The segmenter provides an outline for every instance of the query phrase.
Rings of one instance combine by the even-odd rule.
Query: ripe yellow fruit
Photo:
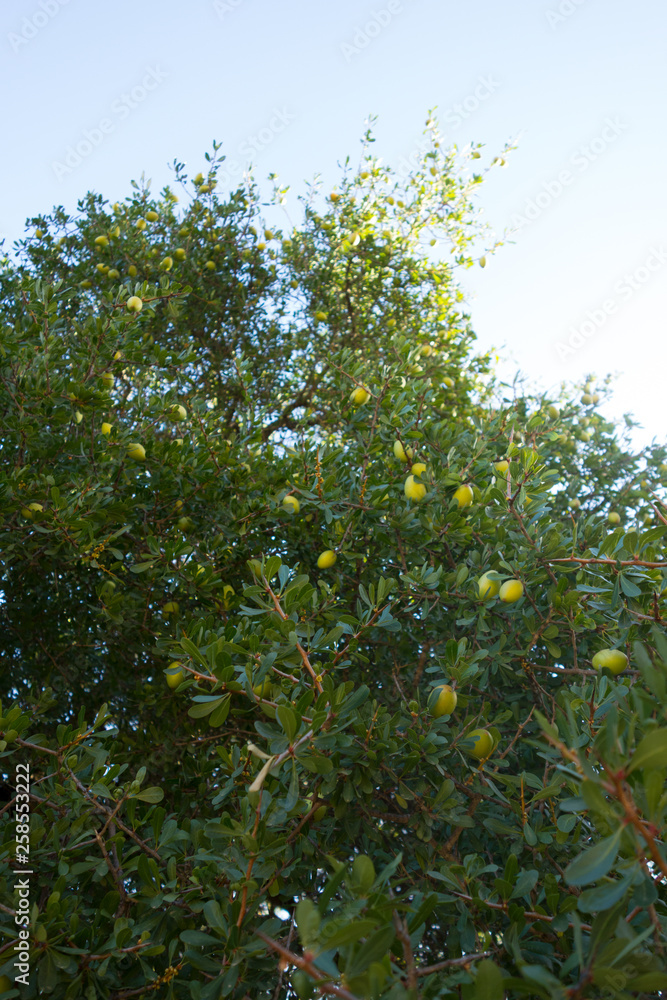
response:
[[[488,573],[484,573],[478,580],[478,589],[480,598],[484,600],[497,597],[501,587],[500,581],[496,580],[490,579]]]
[[[621,519],[619,513],[611,511],[608,515],[607,519],[609,524],[616,525],[620,524]]]
[[[448,684],[444,684],[436,687],[430,692],[427,705],[430,715],[436,718],[446,715],[451,715],[456,707],[457,701],[457,695],[453,688]]]
[[[506,475],[509,469],[509,462],[505,460],[494,463],[494,468],[496,472],[500,475]]]
[[[317,563],[318,568],[325,569],[332,567],[335,563],[337,559],[337,554],[332,550],[329,549],[322,552],[318,558]]]
[[[461,486],[455,491],[454,496],[460,508],[468,506],[472,504],[474,496],[473,491],[470,485],[466,484]]]
[[[412,459],[414,454],[414,450],[410,448],[405,449],[399,440],[395,440],[393,447],[394,456],[401,461],[406,462]]]
[[[179,661],[173,661],[165,674],[168,687],[173,690],[179,686],[185,678],[185,674]]]
[[[409,499],[419,502],[426,496],[426,487],[423,483],[416,482],[414,476],[410,474],[407,478],[404,485],[405,496]]]
[[[157,221],[159,217],[158,213],[153,210],[146,212],[146,219],[151,222]]]
[[[110,435],[112,429],[112,425],[107,422],[103,422],[101,426],[101,433],[106,436]]]
[[[472,745],[466,747],[462,747],[469,755],[474,757],[479,760],[485,759],[489,756],[493,749],[494,743],[491,733],[484,729],[475,729],[465,736],[466,741],[473,740]]]
[[[427,467],[425,463],[418,462],[413,464],[411,468],[411,471],[414,476],[422,476],[425,471]]]
[[[370,392],[363,387],[357,387],[352,392],[349,399],[356,405],[364,405],[370,398]]]
[[[522,582],[515,579],[504,581],[500,588],[499,595],[500,600],[506,603],[513,603],[517,601],[523,596],[524,590]]]
[[[75,412],[75,420],[77,424],[81,423],[83,419],[83,414],[78,410],[76,411]]]
[[[127,452],[128,456],[136,461],[144,461],[146,457],[145,447],[139,443],[132,443],[128,445]]]
[[[101,381],[104,388],[109,390],[112,389],[115,383],[115,378],[111,372],[104,372],[101,377]]]
[[[109,246],[109,240],[104,234],[95,238],[94,242],[97,247],[104,248]]]
[[[187,414],[185,407],[180,404],[173,404],[170,409],[169,416],[172,421],[179,422],[186,418]]]
[[[179,612],[179,605],[177,601],[171,601],[164,604],[162,611],[165,616],[173,615],[177,615]]]
[[[619,649],[606,648],[597,652],[592,659],[592,664],[595,669],[599,670],[603,668],[608,668],[615,676],[625,670],[628,664],[628,656]]]
[[[295,514],[299,513],[300,509],[300,502],[295,496],[289,495],[283,498],[282,504],[285,510],[290,511]]]
[[[132,296],[127,300],[126,307],[130,312],[138,314],[142,310],[143,306],[143,302],[141,298],[137,296]]]
[[[205,263],[205,267],[209,270],[214,270],[216,266],[215,262],[213,260],[209,260]]]

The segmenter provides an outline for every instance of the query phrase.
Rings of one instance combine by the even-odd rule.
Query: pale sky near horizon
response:
[[[222,141],[232,184],[251,159],[259,182],[274,170],[291,189],[290,204],[316,174],[333,186],[347,154],[356,163],[367,116],[378,115],[375,152],[397,167],[418,145],[428,109],[436,107],[446,144],[485,143],[484,164],[509,141],[519,140],[505,168],[491,172],[477,199],[495,233],[519,227],[486,265],[460,274],[481,348],[497,347],[507,378],[518,368],[545,390],[595,374],[620,373],[607,414],[633,413],[643,426],[636,444],[667,437],[659,380],[667,368],[667,186],[664,182],[667,8],[657,0],[512,0],[397,0],[273,3],[269,0],[170,0],[101,4],[83,0],[16,0],[0,9],[0,69],[6,154],[0,161],[3,196],[0,229],[8,247],[25,233],[24,220],[61,204],[71,211],[85,191],[96,190],[112,201],[123,198],[144,171],[157,190],[171,180],[170,162],[184,161],[192,175],[202,168],[213,138]],[[76,163],[66,159],[69,150],[99,133],[99,141]]]

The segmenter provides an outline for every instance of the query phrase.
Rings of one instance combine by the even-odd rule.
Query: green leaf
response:
[[[151,803],[161,802],[164,797],[164,793],[163,789],[157,786],[150,786],[136,793],[129,796],[128,797]]]
[[[617,855],[623,828],[619,827],[614,833],[601,841],[593,847],[579,855],[565,870],[565,877],[567,882],[572,885],[582,885],[593,882],[607,874],[614,865]]]
[[[474,996],[475,1000],[504,1000],[504,985],[502,972],[498,966],[490,959],[484,959],[477,964],[474,982]]]
[[[290,707],[284,704],[279,704],[276,709],[276,717],[280,723],[283,730],[288,740],[292,743],[298,727],[296,714]]]
[[[664,768],[667,763],[667,728],[661,728],[650,733],[641,740],[634,753],[626,770],[628,775],[637,769],[643,770],[651,767]]]
[[[202,718],[209,715],[228,701],[230,696],[227,694],[201,703],[192,705],[188,711],[188,716],[192,718]]]

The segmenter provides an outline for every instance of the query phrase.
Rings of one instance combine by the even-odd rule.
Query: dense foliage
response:
[[[0,983],[6,996],[256,998],[319,996],[480,1000],[656,996],[667,987],[667,793],[667,639],[664,626],[666,449],[659,445],[635,455],[616,427],[598,414],[595,384],[550,399],[495,382],[489,357],[478,355],[456,272],[479,261],[481,231],[474,208],[479,151],[445,152],[429,122],[430,148],[413,174],[402,181],[375,160],[367,144],[358,172],[346,166],[338,189],[326,197],[316,186],[302,202],[302,221],[276,225],[285,190],[264,207],[252,181],[224,198],[215,191],[218,151],[193,181],[175,164],[175,186],[154,197],[143,182],[120,204],[90,193],[72,217],[62,209],[31,221],[29,235],[0,273],[0,652],[2,672],[0,746],[5,793],[0,814]],[[20,944],[29,950],[29,972],[14,985]],[[29,910],[15,885],[28,870]],[[30,796],[18,791],[29,766]]]

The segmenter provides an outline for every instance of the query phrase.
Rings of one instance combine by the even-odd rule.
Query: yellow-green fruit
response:
[[[106,436],[110,435],[112,428],[111,424],[107,422],[103,422],[101,426],[101,433]]]
[[[505,460],[494,463],[494,468],[496,472],[500,475],[506,475],[509,469],[509,462]]]
[[[425,471],[427,467],[425,463],[414,463],[411,468],[411,471],[414,476],[422,476]]]
[[[325,322],[328,318],[328,313],[321,311],[316,312],[314,317],[317,322]]]
[[[135,224],[137,229],[141,231],[145,230],[147,226],[147,223],[145,219],[141,218],[139,218],[136,222]]]
[[[620,673],[625,670],[628,664],[628,656],[619,649],[606,648],[597,652],[592,659],[592,664],[595,669],[599,670],[603,668],[607,668],[615,675]]]
[[[141,461],[145,460],[146,456],[145,448],[139,443],[131,443],[127,449],[128,456],[136,461]]]
[[[553,419],[557,419],[560,414],[559,408],[554,405],[550,405],[547,409],[547,414]]]
[[[83,419],[83,414],[79,410],[75,411],[75,420],[77,424],[81,423]]]
[[[193,179],[193,182],[197,185],[198,185],[202,184],[204,180],[204,176],[202,172],[198,172]]]
[[[318,558],[317,563],[318,568],[325,569],[332,567],[335,563],[337,559],[337,555],[334,551],[329,549],[322,552]]]
[[[591,405],[593,402],[593,396],[588,393],[584,393],[581,397],[582,404],[587,405]]]
[[[317,822],[321,821],[325,816],[327,812],[327,805],[322,805],[317,808],[313,814],[313,821]]]
[[[216,266],[215,262],[213,260],[209,260],[205,263],[205,267],[210,270],[214,270]]]
[[[179,661],[173,661],[169,666],[168,671],[165,675],[167,684],[172,690],[178,687],[186,677]]]
[[[445,376],[442,381],[445,386],[449,388],[453,388],[455,384],[455,380],[449,376]]]
[[[109,241],[107,237],[103,235],[96,237],[94,241],[95,245],[101,248],[109,247]]]
[[[405,449],[399,440],[395,440],[393,447],[394,456],[401,461],[406,462],[413,457],[414,453],[413,449],[409,448]]]
[[[370,398],[370,392],[362,387],[356,387],[350,395],[350,400],[356,405],[364,405]]]
[[[455,491],[454,495],[459,507],[466,507],[472,504],[474,496],[471,486],[466,484],[461,486]]]
[[[132,296],[127,300],[126,307],[129,311],[137,314],[141,311],[143,307],[143,303],[141,298],[137,296]]]
[[[181,510],[183,506],[183,502],[180,498],[175,502],[174,506],[175,510],[179,511],[180,510]]]
[[[498,596],[501,586],[500,581],[490,579],[487,573],[485,573],[478,579],[478,588],[480,598],[485,600]]]
[[[135,278],[138,272],[137,268],[134,264],[130,264],[128,268],[128,275]]]
[[[111,372],[104,372],[101,377],[101,381],[104,388],[109,390],[112,389],[115,383],[115,378]]]
[[[179,612],[179,605],[177,601],[172,601],[165,603],[162,610],[164,615],[177,615]]]
[[[291,985],[299,1000],[309,1000],[313,997],[315,988],[314,983],[310,976],[304,971],[300,969],[296,969],[291,975]]]
[[[420,350],[421,355],[425,357],[430,357],[433,353],[433,347],[429,344],[423,344]]]
[[[160,268],[165,271],[171,270],[174,262],[172,256],[166,256],[160,263]]]
[[[609,512],[607,519],[609,524],[616,525],[620,524],[621,519],[619,514],[616,512]]]
[[[376,877],[375,868],[372,859],[366,855],[357,855],[354,860],[352,867],[352,873],[354,880],[364,889],[368,889],[373,883]]]
[[[187,414],[185,407],[180,404],[173,404],[170,409],[169,414],[171,420],[173,421],[180,422],[186,418]]]
[[[174,442],[177,446],[182,447],[184,442],[185,441],[181,438],[177,438]]]
[[[500,588],[499,595],[500,600],[506,603],[513,603],[517,601],[523,596],[524,590],[522,582],[515,579],[504,581]]]
[[[40,229],[36,229],[38,230],[35,230],[35,237],[38,239],[42,239],[44,235],[44,231]]]
[[[120,274],[118,270],[114,268],[115,269],[110,269],[107,273],[108,277],[114,280],[120,278]]]
[[[429,694],[427,706],[430,715],[436,718],[446,715],[451,715],[456,707],[457,701],[457,695],[453,688],[447,684],[436,686]]]
[[[271,680],[267,677],[261,682],[253,686],[253,691],[256,696],[260,698],[269,698],[272,691],[272,685]]]
[[[592,402],[595,406],[598,403],[600,398],[598,394],[594,393],[592,396]]]
[[[409,499],[419,502],[426,496],[426,487],[423,483],[416,482],[414,476],[410,474],[407,478],[404,485],[405,496]]]
[[[570,502],[569,507],[570,505],[571,509],[576,510],[580,508],[581,504],[580,500],[577,498],[573,498]]]
[[[147,220],[152,222],[157,221],[159,217],[158,213],[153,210],[146,212],[146,218]]]
[[[473,740],[472,746],[467,747],[463,747],[468,754],[479,760],[486,759],[492,751],[494,743],[492,735],[486,729],[475,729],[466,735],[466,741]]]
[[[190,531],[194,525],[194,523],[190,517],[184,516],[179,518],[177,523],[180,530],[184,532]]]
[[[299,513],[300,509],[300,504],[298,499],[291,495],[289,495],[284,498],[282,502],[284,509],[293,512],[294,514]]]

